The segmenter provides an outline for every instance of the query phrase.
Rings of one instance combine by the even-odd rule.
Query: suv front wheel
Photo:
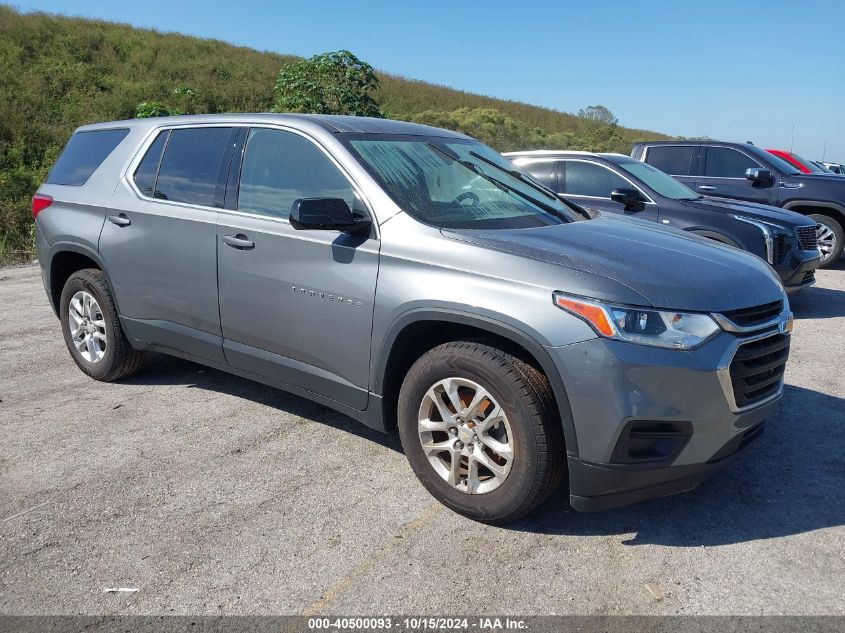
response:
[[[540,505],[559,484],[565,472],[565,454],[559,417],[546,377],[530,364],[498,348],[472,341],[445,343],[424,354],[410,369],[401,388],[398,407],[399,432],[405,453],[417,477],[432,495],[448,507],[472,519],[489,523],[502,523],[516,519]]]
[[[840,223],[829,216],[820,214],[812,214],[808,217],[819,223],[818,236],[818,243],[822,258],[820,267],[825,268],[836,262],[842,254],[845,247],[845,231]]]
[[[61,325],[65,341],[72,358],[83,372],[95,379],[103,381],[115,381],[135,373],[142,365],[143,353],[132,348],[122,330],[115,305],[104,273],[97,269],[85,269],[73,273],[65,283],[59,303]]]

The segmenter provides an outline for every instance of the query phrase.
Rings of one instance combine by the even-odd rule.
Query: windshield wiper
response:
[[[428,144],[431,148],[452,161],[457,163],[491,183],[501,190],[514,194],[567,222],[571,222],[572,218],[561,212],[561,211],[534,197],[488,174],[481,169],[473,162],[461,159],[458,155],[438,146],[430,142]]]
[[[470,155],[499,170],[519,180],[540,192],[550,199],[557,200],[557,196],[553,192],[524,174],[520,171],[515,169],[509,169],[500,165],[478,153],[474,151],[470,151]]]

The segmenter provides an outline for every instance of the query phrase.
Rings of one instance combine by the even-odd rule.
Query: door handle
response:
[[[122,227],[129,226],[131,223],[131,221],[125,214],[121,213],[122,214],[108,216],[108,220],[117,226]]]
[[[255,248],[255,243],[247,238],[247,236],[242,234],[238,234],[233,236],[224,236],[222,239],[225,244],[231,247],[241,250],[249,250]]]
[[[700,185],[698,188],[703,191],[714,191],[718,188],[716,186],[708,185]]]

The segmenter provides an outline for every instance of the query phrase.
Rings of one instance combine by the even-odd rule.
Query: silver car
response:
[[[140,369],[145,350],[167,353],[275,386],[330,406],[378,430],[398,431],[409,462],[423,485],[445,505],[471,518],[491,523],[511,521],[536,507],[565,479],[577,510],[596,510],[692,489],[755,440],[782,393],[792,318],[782,284],[766,263],[752,255],[671,229],[617,216],[588,220],[489,148],[468,137],[441,129],[387,120],[332,116],[243,114],[148,119],[97,124],[78,128],[34,199],[35,234],[44,283],[72,358],[83,372],[100,381],[120,380]]]

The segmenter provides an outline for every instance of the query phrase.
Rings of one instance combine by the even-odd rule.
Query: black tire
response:
[[[59,310],[62,330],[65,341],[72,358],[80,369],[89,376],[97,380],[108,382],[119,380],[137,372],[143,361],[143,353],[132,348],[122,330],[115,305],[104,273],[97,269],[85,269],[73,273],[64,285],[59,304]],[[84,358],[74,343],[68,323],[70,318],[69,311],[71,299],[78,291],[86,291],[94,297],[99,305],[105,326],[106,342],[103,357],[97,362],[90,362]]]
[[[841,223],[829,216],[820,214],[810,214],[809,217],[830,229],[834,236],[834,246],[833,250],[826,258],[823,254],[822,262],[819,267],[826,268],[836,263],[842,254],[845,247],[845,232]]]
[[[406,375],[400,391],[398,406],[398,426],[404,451],[417,477],[430,493],[447,507],[473,520],[494,524],[510,522],[535,509],[559,486],[566,472],[565,451],[561,423],[551,388],[545,376],[532,365],[502,350],[480,342],[459,341],[443,344],[429,351],[417,360]],[[436,382],[451,377],[469,379],[486,389],[504,410],[513,435],[514,455],[510,472],[498,488],[483,494],[470,494],[454,487],[436,472],[423,451],[418,431],[418,414],[425,394]]]

